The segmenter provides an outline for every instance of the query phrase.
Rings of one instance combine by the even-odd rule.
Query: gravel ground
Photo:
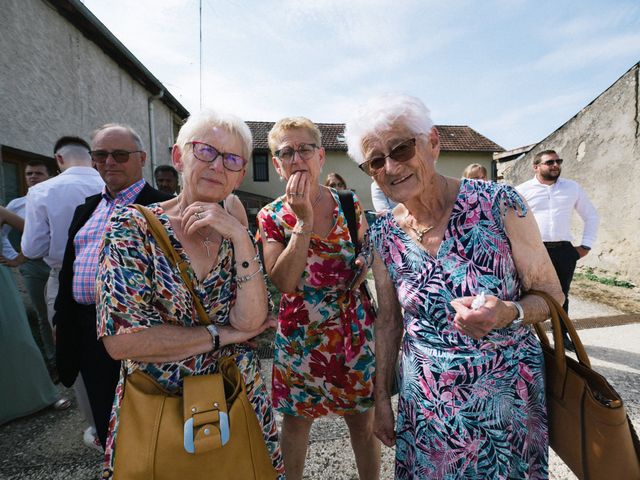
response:
[[[97,478],[101,457],[100,453],[85,447],[82,441],[83,422],[75,405],[67,411],[57,412],[49,409],[0,427],[0,479],[30,479],[65,480]],[[605,376],[624,398],[630,416],[636,428],[640,430],[640,322],[612,327],[580,330],[580,334],[590,356],[594,367]],[[343,420],[339,418],[325,418],[316,422],[312,428],[309,451],[305,469],[305,479],[357,479],[356,468],[348,438],[348,431]],[[572,298],[572,316],[576,318],[590,318],[621,314],[617,310],[594,303]],[[550,479],[560,480],[576,478],[552,451],[550,461]],[[393,479],[393,449],[383,448],[381,479]],[[265,373],[269,374],[270,362],[265,361],[263,366]],[[61,388],[63,394],[73,398],[72,391]]]

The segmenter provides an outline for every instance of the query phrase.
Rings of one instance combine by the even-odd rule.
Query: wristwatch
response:
[[[220,347],[220,338],[219,333],[217,328],[214,324],[210,324],[206,326],[206,328],[211,336],[212,338],[212,351],[217,351]]]
[[[591,247],[584,245],[580,245],[580,249],[581,248],[588,251],[591,250]]]
[[[524,320],[524,311],[522,306],[519,302],[513,301],[512,302],[512,303],[516,308],[518,312],[518,317],[512,321],[509,325],[512,327],[516,327],[517,328],[521,326],[523,324]]]

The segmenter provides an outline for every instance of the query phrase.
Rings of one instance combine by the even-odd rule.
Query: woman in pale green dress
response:
[[[9,269],[0,264],[0,425],[20,417],[33,413],[50,406],[60,410],[70,407],[69,400],[59,398],[58,392],[50,377],[42,356],[33,338],[28,322],[22,300]]]

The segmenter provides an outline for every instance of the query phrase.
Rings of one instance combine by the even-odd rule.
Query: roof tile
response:
[[[471,128],[467,126],[435,125],[440,134],[441,146],[441,151],[503,152],[502,147]],[[321,132],[323,145],[327,151],[346,151],[347,147],[343,135],[345,125],[340,123],[316,123]],[[254,149],[268,149],[267,136],[275,122],[246,121],[252,133]]]

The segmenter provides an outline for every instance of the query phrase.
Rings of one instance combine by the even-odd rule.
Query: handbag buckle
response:
[[[185,451],[191,454],[195,454],[194,433],[193,423],[194,423],[193,417],[189,417],[184,423],[183,433],[184,437],[183,442]],[[226,445],[230,438],[230,434],[228,414],[220,410],[219,415],[219,426],[221,442],[222,446]]]

